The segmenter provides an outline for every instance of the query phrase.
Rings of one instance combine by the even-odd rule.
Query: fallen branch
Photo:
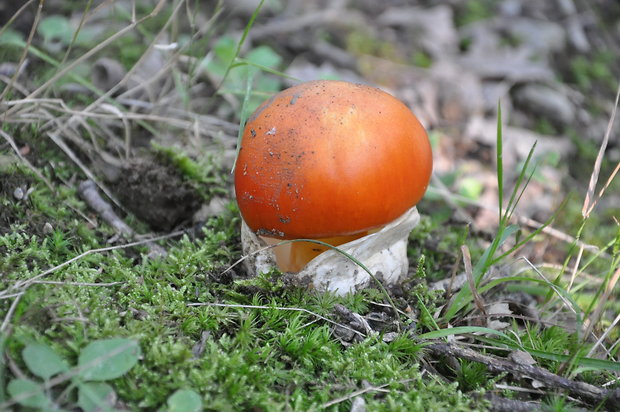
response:
[[[488,393],[482,397],[491,403],[490,409],[495,412],[527,412],[540,411],[542,406],[538,403],[522,401],[521,400],[509,399]]]
[[[500,373],[508,372],[523,377],[527,377],[542,382],[547,386],[566,390],[573,395],[586,398],[597,403],[603,402],[612,410],[616,410],[620,409],[620,389],[610,390],[602,388],[583,382],[579,382],[568,379],[552,373],[544,369],[531,365],[516,363],[510,360],[482,354],[470,349],[460,347],[456,345],[444,343],[434,343],[425,347],[435,355],[452,356],[484,364],[491,372]]]

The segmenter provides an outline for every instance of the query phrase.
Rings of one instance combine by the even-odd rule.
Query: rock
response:
[[[534,55],[538,55],[546,58],[551,53],[562,51],[566,45],[566,34],[563,28],[557,23],[549,21],[527,18],[518,18],[510,17],[501,20],[501,24],[508,34],[519,42],[521,46],[530,49]]]
[[[533,61],[530,56],[530,51],[524,48],[515,50],[506,48],[495,48],[491,46],[481,45],[471,51],[458,58],[458,63],[463,70],[466,70],[478,76],[484,80],[504,80],[512,83],[538,81],[548,81],[554,78],[553,72],[545,61]]]
[[[484,94],[481,82],[478,76],[470,72],[463,70],[452,62],[446,61],[440,61],[434,65],[431,74],[437,85],[442,85],[437,87],[437,94],[441,119],[450,124],[460,124],[464,123],[474,114],[483,112],[485,108],[484,101]]]
[[[515,90],[514,95],[515,105],[525,111],[539,115],[558,125],[566,125],[571,123],[575,117],[575,107],[566,95],[551,87],[541,84],[532,83],[519,88]]]
[[[505,17],[516,17],[522,14],[523,10],[523,5],[521,0],[505,0],[499,4],[498,7],[499,14]]]
[[[194,214],[193,219],[194,222],[205,222],[211,217],[219,215],[225,212],[226,208],[230,201],[227,198],[216,196],[210,200],[209,204],[205,204]]]
[[[503,130],[504,141],[503,144],[503,151],[504,173],[507,175],[518,175],[519,171],[518,166],[527,156],[532,146],[536,141],[536,155],[539,156],[549,153],[554,153],[565,159],[574,153],[575,147],[570,140],[563,136],[549,136],[534,132],[528,129],[504,125]],[[481,117],[472,117],[465,130],[465,137],[479,143],[491,147],[495,146],[497,135],[497,123],[496,119],[485,119]]]
[[[378,16],[376,20],[380,25],[387,26],[401,27],[406,29],[415,30],[416,34],[415,39],[420,45],[436,59],[443,58],[446,54],[453,55],[457,53],[458,49],[458,34],[454,26],[454,19],[452,10],[449,6],[443,5],[430,8],[410,7],[390,7],[384,12]]]
[[[459,57],[460,65],[467,70],[471,71],[484,79],[500,79],[515,83],[516,82],[549,81],[555,77],[549,66],[551,54],[563,50],[566,44],[566,34],[561,26],[556,23],[529,18],[509,17],[500,17],[493,18],[474,22],[459,29],[460,38],[469,40],[468,51]],[[514,45],[505,44],[507,39],[514,40]]]
[[[351,403],[351,405],[350,412],[365,412],[366,410],[366,403],[364,398],[360,396],[356,396],[358,397],[354,397]]]

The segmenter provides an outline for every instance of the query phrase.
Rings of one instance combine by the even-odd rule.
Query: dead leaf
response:
[[[527,352],[519,350],[518,350],[511,352],[508,357],[511,361],[520,365],[535,365],[536,363],[535,359]]]

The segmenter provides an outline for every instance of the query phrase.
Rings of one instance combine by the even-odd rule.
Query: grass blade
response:
[[[230,173],[234,173],[239,152],[241,148],[241,142],[243,134],[249,113],[247,113],[252,90],[253,81],[255,72],[250,72],[247,80],[245,93],[241,108],[240,118],[240,122],[237,139],[236,152],[233,164]]]
[[[515,343],[503,341],[491,337],[481,336],[476,336],[477,339],[483,342],[499,347],[503,347],[514,350],[524,350],[534,357],[559,362],[566,362],[571,360],[572,356],[568,355],[554,353],[522,346],[515,344]],[[607,360],[584,357],[575,357],[575,364],[580,367],[589,368],[595,370],[606,370],[616,372],[620,372],[620,362],[609,361]]]
[[[231,69],[232,68],[243,66],[248,66],[257,68],[264,72],[265,72],[294,81],[301,82],[301,80],[285,73],[281,71],[271,68],[267,66],[256,63],[241,57],[237,57],[236,62],[231,65]]]
[[[509,221],[514,213],[514,211],[530,181],[535,172],[536,167],[533,169],[524,185],[522,185],[523,179],[527,172],[528,168],[533,156],[537,143],[536,141],[530,149],[529,153],[521,170],[516,182],[509,201],[506,207],[506,213],[504,214],[505,224]],[[519,194],[517,197],[517,192]]]
[[[620,83],[619,83],[615,101],[605,134],[597,155],[584,202],[582,210],[582,217],[587,218],[598,201],[594,199],[594,194],[598,180],[603,158],[609,139],[613,126],[620,97]]]
[[[238,57],[240,53],[242,47],[247,37],[249,32],[258,16],[263,5],[266,0],[261,0],[257,6],[245,27],[242,36],[237,45],[234,56],[227,68],[217,88],[215,89],[219,90],[226,80],[230,71],[233,67],[234,63]]]
[[[566,199],[552,215],[544,222],[532,232],[519,241],[507,251],[502,254],[492,261],[492,264],[496,264],[509,255],[513,253],[531,240],[536,236],[541,233],[549,226],[554,222],[559,213],[564,207],[566,203]],[[510,230],[510,228],[517,225],[512,225],[507,228]]]
[[[498,192],[498,201],[499,221],[502,222],[503,220],[503,152],[503,146],[502,123],[502,116],[501,105],[499,101],[498,103],[497,133],[496,140],[496,166],[497,170]]]

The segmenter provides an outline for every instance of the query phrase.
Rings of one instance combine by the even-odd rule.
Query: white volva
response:
[[[379,231],[342,245],[337,248],[361,262],[376,276],[381,278],[386,284],[395,284],[407,275],[408,268],[407,249],[407,244],[409,233],[419,222],[420,218],[416,207],[412,207],[403,215],[384,227]],[[309,279],[311,283],[317,290],[328,291],[341,295],[366,287],[373,281],[369,274],[353,261],[336,250],[331,249],[313,258],[297,275]],[[267,272],[277,266],[273,249],[268,247],[266,243],[251,231],[247,225],[243,222],[241,234],[243,251],[247,257],[245,263],[251,273],[257,274]]]

